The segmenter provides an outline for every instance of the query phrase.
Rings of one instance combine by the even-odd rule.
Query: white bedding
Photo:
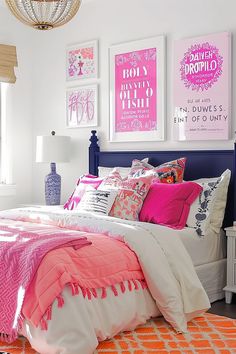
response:
[[[29,219],[33,222],[52,223],[57,226],[75,228],[79,225],[84,231],[105,232],[111,236],[122,238],[137,255],[152,297],[156,301],[154,303],[166,319],[177,331],[186,332],[187,328],[187,321],[206,309],[210,306],[208,298],[196,274],[190,257],[175,231],[165,227],[146,223],[126,221],[90,213],[76,212],[66,212],[61,209],[49,209],[45,211],[41,209],[33,208],[31,209],[11,210],[0,213],[0,217]],[[138,313],[139,301],[131,314],[127,317],[115,320],[115,324],[108,321],[101,321],[102,316],[107,317],[100,304],[95,306],[82,297],[78,307],[72,304],[72,310],[80,319],[79,328],[71,328],[68,332],[62,318],[61,322],[51,320],[52,331],[56,331],[57,326],[63,326],[64,330],[63,335],[58,338],[55,344],[55,335],[50,336],[50,331],[45,335],[49,337],[50,348],[37,350],[43,354],[73,354],[77,353],[90,354],[96,349],[98,332],[101,339],[114,334],[121,330],[134,326],[150,317],[153,313],[157,314],[159,310],[154,311],[153,305],[145,310],[141,321],[142,314]],[[27,336],[31,342],[40,343],[40,330],[28,329]],[[147,301],[146,297],[140,301],[148,308],[147,302],[151,297]],[[58,341],[63,344],[63,349],[58,349]],[[124,311],[130,307],[123,301]],[[106,299],[103,299],[105,307]],[[41,343],[45,342],[42,338]]]
[[[43,331],[39,328],[32,327],[29,322],[25,322],[22,334],[28,338],[32,347],[41,354],[92,354],[100,341],[110,338],[121,331],[128,330],[132,330],[140,324],[145,322],[151,317],[158,317],[160,313],[153,298],[147,289],[140,289],[136,291],[122,293],[118,288],[119,297],[115,297],[112,291],[108,288],[106,300],[97,298],[90,300],[84,299],[82,295],[75,296],[71,296],[71,290],[66,287],[62,294],[66,304],[59,310],[56,303],[53,304],[52,319],[48,324],[48,331]]]
[[[213,262],[225,258],[226,254],[226,239],[223,230],[221,230],[220,234],[217,234],[213,231],[209,232],[207,236],[199,237],[196,232],[195,229],[186,227],[182,230],[176,230],[176,234],[180,237],[186,248],[191,257],[193,263],[195,267],[201,265]]]

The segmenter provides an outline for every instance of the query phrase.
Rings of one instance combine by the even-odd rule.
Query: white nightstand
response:
[[[236,226],[232,226],[225,229],[227,238],[227,284],[225,288],[223,289],[225,292],[225,300],[227,304],[231,304],[232,298],[233,293],[236,293]]]

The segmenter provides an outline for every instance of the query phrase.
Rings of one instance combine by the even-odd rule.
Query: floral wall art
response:
[[[230,129],[231,99],[231,34],[226,32],[199,37],[175,41],[174,70],[174,94],[173,115],[174,139],[179,140],[225,140],[229,138]]]
[[[97,78],[98,74],[98,58],[97,54],[98,50],[98,45],[97,41],[87,42],[82,44],[74,45],[67,48],[66,61],[66,75],[67,81],[79,80],[84,79],[93,78]]]

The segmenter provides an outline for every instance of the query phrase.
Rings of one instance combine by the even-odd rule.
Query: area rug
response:
[[[206,313],[204,316],[200,317],[189,323],[188,327],[189,333],[187,336],[175,333],[169,325],[165,322],[163,318],[154,319],[143,325],[138,327],[135,331],[129,332],[125,332],[109,340],[102,342],[97,349],[94,354],[215,354],[236,354],[236,320]],[[0,341],[0,353],[21,354],[37,354],[25,339],[19,339],[9,346]]]

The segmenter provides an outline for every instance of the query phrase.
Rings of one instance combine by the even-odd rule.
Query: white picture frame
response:
[[[98,125],[98,84],[92,84],[90,85],[84,85],[66,89],[66,128],[74,128],[93,127]]]
[[[163,141],[165,138],[165,40],[164,35],[150,38],[111,46],[109,50],[110,72],[110,142],[116,142],[141,141]]]
[[[98,78],[98,40],[94,40],[92,41],[86,42],[68,46],[66,50],[66,81],[71,82],[80,81],[86,79],[94,79]]]

